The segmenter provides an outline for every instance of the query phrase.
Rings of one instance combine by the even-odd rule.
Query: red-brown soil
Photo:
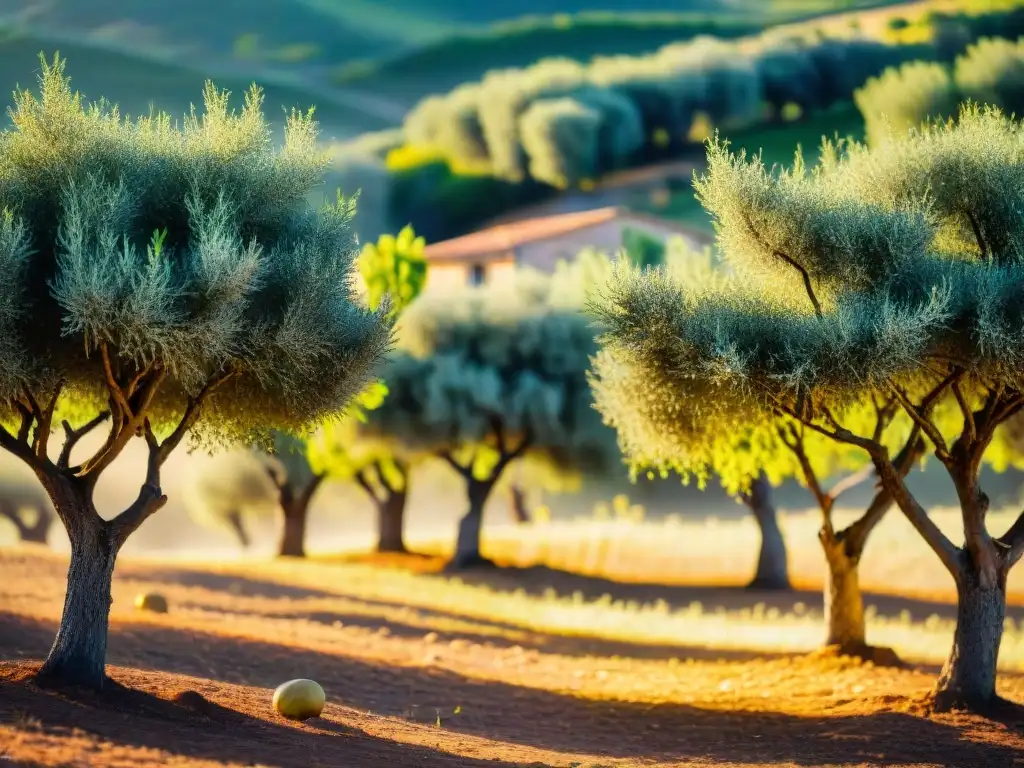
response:
[[[961,715],[926,717],[919,702],[934,680],[934,670],[892,670],[829,657],[752,656],[681,647],[668,649],[588,638],[555,637],[510,627],[498,618],[486,622],[359,597],[359,583],[325,585],[322,591],[279,583],[250,565],[246,574],[229,577],[202,569],[125,561],[117,570],[109,653],[111,678],[121,685],[100,696],[40,690],[30,676],[52,640],[62,602],[64,561],[36,549],[0,550],[0,659],[0,713],[0,764],[43,766],[327,766],[348,768],[462,766],[722,766],[941,766],[972,768],[1024,766],[1024,719],[1013,709],[993,720]],[[324,686],[329,702],[322,717],[299,725],[278,717],[269,706],[274,686],[294,677],[312,677]],[[172,606],[168,615],[135,614],[130,598],[143,589],[160,589]],[[1024,675],[1003,674],[1000,693],[1024,703]]]

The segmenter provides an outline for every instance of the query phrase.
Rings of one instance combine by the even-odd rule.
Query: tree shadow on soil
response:
[[[822,592],[796,589],[779,591],[746,588],[741,586],[681,586],[652,583],[631,583],[541,566],[522,567],[504,566],[485,566],[452,573],[426,575],[425,578],[458,579],[463,583],[505,592],[522,591],[531,596],[541,597],[553,593],[561,598],[569,598],[578,592],[587,602],[609,597],[614,601],[650,604],[662,601],[672,610],[684,609],[697,601],[705,612],[720,610],[735,611],[752,608],[759,603],[784,613],[792,612],[797,603],[801,603],[809,609],[822,611],[823,597]],[[897,618],[906,610],[913,621],[923,621],[934,613],[944,619],[956,619],[956,604],[892,595],[864,592],[865,608],[873,607],[879,617]],[[1006,616],[1017,620],[1024,620],[1024,606],[1008,605]]]
[[[532,631],[488,620],[473,619],[466,622],[481,627],[479,632],[463,625],[458,629],[444,628],[443,623],[453,621],[450,615],[417,609],[416,613],[428,621],[433,617],[443,624],[438,628],[418,626],[390,618],[321,610],[283,612],[272,610],[237,611],[218,608],[218,612],[230,616],[260,617],[276,620],[307,620],[328,626],[355,627],[372,632],[385,632],[390,636],[411,640],[423,640],[426,635],[435,635],[428,643],[441,645],[455,643],[480,645],[485,648],[529,650],[568,657],[614,657],[654,660],[675,658],[680,659],[740,661],[749,659],[790,658],[801,655],[797,653],[712,648],[679,644],[648,644],[589,637],[566,636]],[[183,602],[177,605],[183,609],[206,606]]]
[[[401,718],[415,708],[461,713],[446,720],[438,734],[462,733],[493,739],[508,745],[525,745],[567,753],[670,761],[743,762],[765,765],[781,762],[806,766],[935,764],[945,766],[1013,765],[1021,745],[970,741],[953,725],[894,711],[878,711],[862,716],[797,716],[772,712],[705,709],[678,703],[651,705],[618,700],[596,700],[498,682],[471,679],[439,667],[400,667],[282,645],[124,622],[111,627],[110,663],[267,688],[294,677],[312,677],[322,684],[330,699],[363,711]],[[198,758],[239,760],[235,751],[244,740],[264,763],[271,754],[281,755],[280,765],[314,764],[341,765],[485,765],[468,758],[454,758],[365,736],[312,735],[271,722],[248,723],[226,737],[222,727],[199,729],[193,724],[168,726],[163,719],[148,721],[135,714],[126,721],[61,705],[7,683],[0,696],[0,710],[8,721],[15,708],[51,728],[75,726],[123,743],[160,748]],[[55,625],[0,613],[0,655],[9,657],[15,650],[41,657],[51,642]],[[377,762],[360,762],[359,754],[372,755]],[[135,684],[145,688],[146,675],[139,673]],[[1018,731],[1024,720],[1018,720],[1011,727]]]

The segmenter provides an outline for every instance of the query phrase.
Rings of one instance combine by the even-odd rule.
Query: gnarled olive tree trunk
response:
[[[788,556],[784,539],[778,521],[777,512],[772,500],[771,486],[766,476],[762,473],[751,482],[750,491],[740,497],[752,513],[760,531],[761,543],[755,574],[748,587],[754,589],[777,590],[789,590],[791,586],[788,575]]]
[[[104,681],[112,580],[119,545],[112,536],[109,526],[97,513],[87,490],[64,478],[51,478],[44,481],[58,514],[65,525],[71,546],[66,595],[59,628],[53,644],[39,672],[39,679],[44,682],[54,681],[66,685],[99,688]]]
[[[957,547],[937,527],[878,449],[873,458],[887,489],[892,491],[895,502],[941,560],[955,580],[958,595],[957,618],[951,652],[941,671],[932,695],[935,709],[941,711],[960,709],[983,713],[1001,700],[996,691],[997,665],[1005,615],[1007,574],[1024,552],[1024,514],[997,540],[988,533],[985,523],[990,501],[977,484],[981,456],[988,444],[985,431],[994,429],[988,421],[996,408],[973,413],[970,428],[950,447],[938,447],[936,454],[951,476],[960,502],[965,536],[965,546]]]

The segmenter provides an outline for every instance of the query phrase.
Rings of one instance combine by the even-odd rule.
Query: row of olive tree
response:
[[[463,555],[453,564],[466,565],[479,561],[479,529],[484,505],[514,459],[520,467],[518,481],[559,492],[577,487],[583,475],[614,477],[620,464],[610,432],[596,424],[590,387],[580,385],[593,350],[593,333],[581,311],[585,294],[610,276],[612,263],[608,255],[586,250],[571,264],[562,263],[550,278],[525,270],[509,291],[470,289],[462,295],[421,301],[402,321],[403,352],[383,374],[383,391],[391,393],[361,418],[349,418],[324,426],[305,446],[281,439],[276,457],[256,451],[235,451],[219,456],[194,478],[187,495],[188,506],[199,523],[229,529],[247,547],[246,519],[252,516],[275,516],[281,521],[281,555],[301,556],[311,493],[323,478],[359,484],[377,508],[379,552],[406,552],[403,529],[411,469],[439,456],[451,463],[453,450],[460,453],[458,473],[466,479],[474,534],[463,538]],[[478,388],[480,375],[493,384],[506,375],[492,357],[521,365],[523,339],[559,355],[567,332],[578,334],[566,381],[553,380],[546,390],[574,401],[572,410],[546,417],[549,432],[540,432],[527,447],[503,460],[495,445],[506,421],[515,424],[527,417],[517,409],[540,407],[544,403]],[[735,472],[723,474],[723,485],[752,510],[762,541],[751,588],[789,589],[786,549],[773,504],[768,476],[755,478],[751,489],[741,488]],[[687,283],[714,279],[717,269],[709,250],[694,252],[681,237],[621,254],[640,267],[661,264]],[[500,385],[508,389],[534,382],[549,358],[530,361],[529,377]],[[489,423],[477,429],[484,396],[488,400]],[[512,483],[510,495],[521,503],[521,489]],[[770,467],[774,483],[789,476]],[[429,387],[440,388],[445,399],[438,401]],[[481,362],[477,349],[486,348],[491,356]]]
[[[885,139],[890,128],[901,131],[919,126],[930,118],[956,118],[961,103],[967,101],[995,106],[1008,113],[1014,113],[1024,108],[1024,37],[1015,42],[997,38],[985,38],[972,45],[949,66],[941,63],[917,61],[888,69],[878,77],[870,78],[854,95],[854,100],[865,121],[865,133],[869,143],[876,144]]]
[[[496,177],[517,181],[528,177],[561,188],[634,163],[645,156],[674,154],[690,142],[695,121],[735,129],[764,121],[766,112],[777,117],[788,104],[806,111],[849,100],[857,86],[886,67],[929,52],[915,47],[889,45],[861,37],[824,39],[809,33],[769,33],[752,40],[735,42],[706,37],[668,46],[649,56],[598,57],[588,65],[566,59],[547,59],[525,69],[489,72],[479,83],[464,84],[447,94],[426,97],[409,113],[404,126],[407,143],[438,148],[461,162],[487,166]]]
[[[1024,275],[1020,274],[1024,234],[1017,213],[1024,188],[1024,142],[1019,124],[993,109],[968,108],[955,123],[938,123],[919,132],[891,136],[880,150],[857,144],[827,147],[813,174],[800,167],[773,175],[755,158],[731,155],[722,144],[712,144],[708,174],[697,185],[701,201],[716,221],[721,249],[741,278],[719,290],[694,293],[659,272],[618,272],[598,306],[607,330],[597,376],[605,387],[625,379],[644,391],[630,409],[609,395],[601,406],[627,433],[627,450],[635,464],[703,474],[713,467],[719,437],[734,430],[773,430],[797,452],[803,439],[858,452],[874,469],[885,503],[897,506],[950,572],[960,596],[953,648],[936,685],[935,707],[984,709],[996,702],[996,671],[1005,610],[1007,573],[1024,554],[1024,513],[1006,532],[992,534],[985,525],[990,502],[979,481],[979,471],[1024,405]],[[962,512],[964,544],[958,547],[939,529],[905,483],[907,459],[924,439],[953,482]],[[897,421],[904,423],[895,436],[879,426]],[[822,534],[832,538],[827,517]]]

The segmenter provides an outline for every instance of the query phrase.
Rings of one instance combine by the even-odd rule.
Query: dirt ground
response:
[[[490,622],[361,596],[358,578],[330,583],[331,564],[311,563],[323,588],[282,583],[271,569],[249,564],[244,572],[226,574],[198,567],[125,560],[116,573],[109,653],[111,678],[126,687],[102,696],[59,694],[38,689],[28,679],[51,642],[61,608],[66,561],[40,548],[0,549],[0,679],[0,766],[334,766],[346,768],[464,766],[659,766],[945,766],[969,768],[1024,766],[1024,718],[1014,709],[993,720],[964,716],[925,716],[920,701],[934,679],[935,669],[892,670],[830,657],[752,655],[698,648],[637,645],[597,638],[550,636],[510,626],[497,617]],[[279,718],[269,706],[274,686],[298,676],[320,681],[329,699],[323,717],[299,725]],[[168,615],[139,614],[131,606],[135,593],[159,589],[172,606]],[[1024,675],[1002,674],[1001,694],[1024,704]],[[421,567],[424,588],[429,588],[432,568]]]

